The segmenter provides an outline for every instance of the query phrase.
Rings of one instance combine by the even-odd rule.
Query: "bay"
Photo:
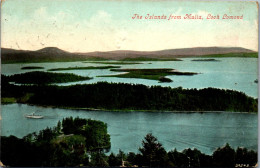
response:
[[[147,112],[123,112],[97,111],[77,110],[53,108],[35,106],[31,106],[23,104],[11,104],[7,105],[2,105],[2,113],[1,136],[5,136],[14,135],[21,138],[29,133],[41,130],[47,127],[55,127],[58,121],[70,116],[74,117],[89,118],[105,122],[108,126],[108,132],[111,136],[111,152],[118,153],[119,148],[125,152],[137,152],[142,140],[147,133],[151,133],[156,136],[166,149],[168,151],[176,148],[180,151],[187,148],[196,148],[207,154],[211,154],[218,147],[220,147],[228,143],[235,148],[238,146],[242,147],[246,147],[250,149],[257,150],[257,114],[243,113],[191,113]],[[23,116],[33,112],[45,116],[45,119],[29,119]]]

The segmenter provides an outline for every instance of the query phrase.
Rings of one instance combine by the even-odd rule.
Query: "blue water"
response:
[[[111,140],[112,146],[111,151],[117,153],[119,149],[128,152],[132,151],[137,152],[142,140],[147,133],[151,133],[156,136],[166,149],[168,151],[176,148],[181,151],[186,148],[196,148],[207,154],[211,154],[218,147],[222,146],[226,143],[229,143],[232,147],[236,148],[237,146],[246,147],[250,149],[257,150],[257,114],[229,113],[174,113],[152,112],[117,112],[99,111],[73,110],[53,108],[47,108],[18,104],[11,104],[9,105],[2,105],[2,130],[1,135],[7,136],[12,135],[22,137],[29,133],[43,129],[47,127],[51,127],[56,126],[57,122],[65,117],[73,116],[74,117],[89,118],[102,121],[108,123],[108,131],[111,136]],[[38,114],[46,116],[44,119],[28,119],[23,116],[27,114],[38,111]]]
[[[143,64],[125,65],[115,65],[117,66],[121,66],[121,68],[172,68],[184,72],[196,72],[201,74],[190,76],[167,76],[174,81],[171,83],[160,83],[154,80],[139,79],[119,78],[96,77],[102,75],[109,75],[118,74],[118,72],[113,72],[108,69],[100,70],[84,70],[62,71],[56,71],[59,72],[64,72],[73,73],[84,76],[89,76],[94,78],[90,80],[70,83],[62,84],[63,85],[79,84],[88,83],[95,83],[101,81],[114,82],[129,83],[144,84],[149,86],[154,85],[168,86],[172,87],[195,88],[201,89],[202,88],[212,87],[217,88],[230,89],[240,91],[245,93],[250,96],[254,97],[258,97],[258,85],[254,81],[257,77],[258,67],[257,58],[214,58],[220,61],[206,62],[190,61],[195,58],[182,58],[183,61],[170,61],[162,62],[164,61],[143,62]],[[42,66],[46,68],[42,70],[44,71],[51,68],[62,68],[80,66],[108,66],[104,64],[89,63],[77,62],[58,62],[54,63],[42,63],[20,64],[2,64],[2,74],[11,75],[11,74],[20,73],[31,71],[36,71],[34,70],[21,70],[21,67],[26,66]]]
[[[7,136],[12,135],[22,137],[29,133],[43,129],[47,127],[52,127],[56,125],[58,121],[65,117],[69,116],[95,119],[103,121],[108,124],[108,131],[111,136],[112,147],[112,151],[117,153],[119,149],[129,153],[131,151],[136,152],[141,145],[142,138],[148,133],[153,133],[168,151],[174,148],[181,150],[188,148],[196,148],[207,154],[211,154],[216,148],[228,143],[233,147],[242,146],[251,149],[257,150],[257,114],[229,113],[166,113],[156,112],[152,113],[148,112],[116,112],[73,110],[69,110],[54,108],[47,108],[17,104],[11,104],[9,105],[2,105],[2,112],[1,135]],[[80,75],[93,77],[93,79],[79,82],[60,84],[58,85],[67,85],[89,83],[95,83],[101,81],[127,83],[144,84],[149,86],[154,85],[189,88],[205,88],[210,87],[237,90],[245,93],[250,96],[258,98],[258,84],[253,82],[257,77],[258,67],[257,58],[216,58],[219,62],[198,62],[190,61],[194,58],[183,58],[183,61],[172,61],[162,62],[158,61],[150,62],[143,62],[143,64],[127,65],[115,65],[124,68],[172,68],[184,72],[196,72],[201,74],[190,76],[167,76],[174,81],[171,83],[160,83],[154,80],[118,78],[96,77],[100,75],[110,75],[119,73],[113,72],[108,69],[100,70],[88,70],[56,71],[66,73],[64,72],[74,73]],[[8,75],[36,70],[21,70],[21,67],[28,66],[42,66],[46,68],[42,71],[52,68],[62,68],[80,66],[108,66],[103,64],[76,62],[58,62],[54,63],[11,64],[2,64],[2,74]],[[43,120],[34,120],[25,118],[24,115],[36,111],[45,116]]]

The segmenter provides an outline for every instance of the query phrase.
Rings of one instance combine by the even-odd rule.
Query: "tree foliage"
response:
[[[149,166],[155,167],[159,166],[161,167],[166,166],[165,163],[167,162],[168,156],[167,158],[167,153],[163,147],[161,143],[159,143],[156,137],[155,137],[151,134],[147,134],[142,142],[142,148],[139,148],[139,150],[141,153],[143,157],[143,159],[144,165]]]
[[[45,84],[60,83],[73,82],[77,81],[88,80],[92,78],[77,75],[70,73],[55,73],[39,71],[34,71],[32,72],[28,72],[20,74],[15,74],[10,76],[6,76],[3,78],[9,80],[7,81],[23,84]],[[2,77],[4,76],[3,74]]]
[[[2,97],[16,97],[17,102],[34,104],[39,105],[48,105],[62,107],[79,107],[100,109],[119,110],[148,110],[190,111],[229,111],[252,112],[257,112],[257,99],[248,96],[241,92],[230,90],[207,88],[199,90],[195,89],[172,88],[168,87],[154,86],[149,87],[144,85],[137,84],[135,85],[131,84],[113,83],[100,82],[95,84],[78,85],[68,86],[17,86],[9,84],[5,82],[6,78],[4,76],[2,86]]]
[[[222,167],[224,165],[228,167],[234,167],[235,165],[235,150],[231,148],[229,144],[226,144],[224,147],[220,148],[217,149],[213,154],[213,159],[214,165],[218,167]]]
[[[56,166],[75,166],[90,165],[89,160],[89,153],[97,153],[101,154],[110,149],[110,137],[107,131],[107,127],[105,123],[98,121],[87,119],[75,118],[69,117],[71,118],[64,118],[62,122],[58,122],[57,127],[51,128],[47,128],[36,133],[29,134],[21,139],[17,138],[13,136],[7,137],[1,137],[1,147],[2,145],[1,154],[1,160],[5,164],[9,166],[22,166],[26,167],[31,166],[49,166],[47,167]],[[72,127],[74,129],[68,129],[68,127]],[[88,127],[88,129],[84,129],[84,127]]]
[[[223,147],[216,149],[212,155],[203,154],[197,149],[186,149],[180,152],[176,149],[166,152],[164,148],[152,134],[147,134],[142,142],[142,146],[139,150],[139,153],[128,152],[127,154],[120,150],[119,150],[118,154],[111,153],[108,157],[103,151],[95,151],[87,152],[86,150],[87,138],[81,135],[65,135],[63,134],[55,137],[49,141],[45,141],[48,138],[44,137],[44,141],[37,141],[39,135],[49,136],[51,134],[40,134],[34,133],[26,136],[22,139],[17,138],[13,136],[7,137],[1,137],[1,160],[5,165],[12,166],[21,166],[25,167],[32,166],[46,166],[50,167],[54,166],[58,167],[69,166],[96,166],[100,167],[109,166],[120,166],[124,163],[125,166],[136,166],[168,167],[233,167],[237,164],[243,165],[254,166],[257,162],[257,153],[253,151],[249,151],[245,148],[238,148],[234,150],[227,144]],[[50,129],[54,131],[58,129]]]

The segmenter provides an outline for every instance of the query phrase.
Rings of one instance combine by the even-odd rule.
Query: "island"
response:
[[[121,65],[130,65],[139,64],[143,64],[139,62],[134,62],[120,61],[85,61],[82,63],[91,63],[102,64],[106,64]]]
[[[168,78],[161,76],[160,78],[159,76],[159,81],[163,83],[165,83],[174,82],[169,78]]]
[[[100,77],[109,77],[128,78],[137,78],[153,80],[157,80],[163,82],[164,82],[166,78],[164,78],[165,76],[170,75],[185,75],[189,76],[196,75],[199,73],[191,72],[181,72],[174,69],[166,68],[161,68],[159,69],[112,69],[109,71],[122,72],[126,72],[126,73],[114,75],[109,75],[97,76]],[[172,82],[169,80],[167,80],[167,82]]]
[[[181,59],[175,58],[159,58],[161,57],[156,58],[150,57],[152,58],[146,57],[136,57],[134,58],[124,58],[119,60],[122,61],[182,61]]]
[[[2,75],[2,80],[6,80],[10,82],[14,82],[18,84],[36,84],[40,85],[44,84],[63,83],[80,81],[92,79],[89,77],[81,76],[70,73],[55,73],[39,71],[32,71],[34,72],[29,72],[18,74],[16,74],[8,76]]]
[[[207,62],[217,62],[221,60],[211,59],[194,59],[190,61],[194,61]]]
[[[10,78],[2,75],[2,98],[9,98],[10,101],[14,101],[18,103],[23,103],[35,105],[57,107],[63,108],[86,109],[93,109],[119,111],[133,111],[178,112],[240,112],[251,112],[256,113],[258,110],[258,103],[257,99],[250,97],[243,93],[238,91],[212,88],[196,89],[184,89],[180,87],[176,88],[157,86],[147,86],[139,84],[110,83],[104,82],[100,82],[92,84],[86,84],[66,86],[48,85],[15,85],[10,82]]]
[[[32,70],[37,69],[44,69],[44,67],[38,66],[28,66],[20,68],[23,70],[29,70],[34,69]]]
[[[217,54],[212,54],[202,55],[198,57],[212,57],[219,58],[232,57],[236,57],[251,58],[258,58],[258,52],[248,52],[244,53],[243,52],[239,53],[233,53]]]
[[[120,66],[94,66],[80,67],[76,67],[78,66],[74,67],[62,68],[56,68],[48,69],[48,71],[61,71],[76,70],[85,70],[100,69],[109,69],[116,68],[120,68]]]

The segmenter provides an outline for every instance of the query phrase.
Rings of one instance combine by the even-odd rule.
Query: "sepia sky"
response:
[[[64,50],[72,52],[106,51],[117,50],[129,50],[150,51],[167,49],[197,47],[219,46],[228,47],[242,47],[258,51],[258,13],[257,4],[253,2],[185,2],[179,1],[119,0],[106,1],[102,0],[89,1],[85,0],[5,0],[2,4],[1,27],[2,47],[8,48],[28,50],[37,50],[46,47],[57,47]],[[168,20],[169,14],[185,16],[186,14],[201,15],[204,20]],[[138,14],[144,17],[148,14],[153,15],[166,15],[167,20],[149,20],[143,19],[137,20],[132,18],[133,14]],[[243,20],[225,20],[221,19],[224,14],[232,16],[243,16]],[[207,14],[219,15],[220,20],[206,20]]]

